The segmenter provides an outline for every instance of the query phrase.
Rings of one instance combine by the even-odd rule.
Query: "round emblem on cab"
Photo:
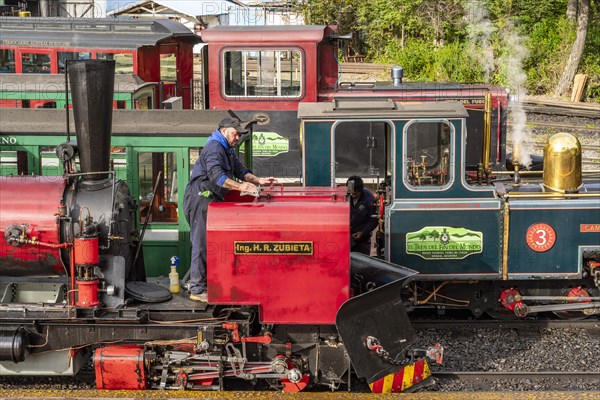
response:
[[[533,250],[537,252],[544,252],[550,250],[554,245],[556,241],[556,234],[554,230],[550,225],[543,223],[536,223],[529,227],[526,233],[526,242],[529,247]]]

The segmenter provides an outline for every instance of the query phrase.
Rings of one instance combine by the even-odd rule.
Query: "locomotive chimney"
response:
[[[68,71],[73,104],[73,110],[81,173],[103,172],[109,170],[110,156],[110,139],[112,128],[112,117],[114,82],[115,62],[111,60],[77,60],[68,62]],[[106,179],[109,175],[105,174],[92,174],[83,176],[84,181],[94,181]]]

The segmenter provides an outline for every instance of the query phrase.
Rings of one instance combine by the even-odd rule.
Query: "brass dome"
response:
[[[549,138],[544,148],[543,171],[544,171],[543,182],[544,187],[552,191],[564,193],[570,193],[577,192],[582,185],[581,162],[582,158],[581,145],[578,139],[574,136],[568,133],[558,133]]]

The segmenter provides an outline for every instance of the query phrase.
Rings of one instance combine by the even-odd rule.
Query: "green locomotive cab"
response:
[[[592,302],[585,312],[593,313],[600,308],[598,258],[600,254],[600,185],[592,182],[569,183],[574,189],[558,191],[540,182],[542,174],[508,171],[501,164],[490,165],[488,152],[481,155],[485,158],[475,170],[466,160],[469,140],[486,141],[469,135],[466,128],[467,112],[461,103],[402,103],[394,101],[371,101],[363,99],[299,105],[302,128],[303,174],[305,186],[343,185],[350,175],[360,175],[369,187],[380,194],[380,235],[384,238],[379,249],[385,260],[419,271],[411,297],[415,307],[468,308],[478,314],[499,308],[524,315],[531,311],[524,305],[516,311],[513,303],[523,304],[529,298],[541,299],[542,304],[530,312],[545,311],[563,312],[554,304],[570,297],[579,302],[584,295]],[[576,161],[568,159],[560,166],[564,171],[554,172],[548,167],[545,176],[557,176],[564,181],[567,171],[575,169]],[[505,300],[515,287],[519,288],[517,300],[509,304]],[[570,291],[572,284],[584,288],[585,293]],[[585,307],[580,304],[570,306],[579,311]],[[430,299],[440,294],[436,304]],[[545,157],[552,161],[556,154]],[[465,282],[471,287],[465,291]]]

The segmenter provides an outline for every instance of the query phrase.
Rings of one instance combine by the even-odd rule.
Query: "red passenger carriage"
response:
[[[29,18],[1,17],[0,22],[0,72],[4,83],[10,82],[12,74],[64,74],[66,60],[89,59],[116,60],[116,74],[135,75],[144,82],[155,83],[154,95],[150,101],[145,100],[131,108],[159,108],[163,101],[175,96],[182,96],[183,108],[191,108],[191,83],[193,78],[192,49],[199,39],[181,23],[169,20],[143,21],[139,20],[53,18]],[[56,99],[51,98],[47,93],[56,91],[55,85],[42,85],[39,92],[47,94],[43,102],[35,101],[35,106],[47,106],[46,103],[54,102],[56,108]],[[11,88],[14,93],[26,92],[20,83],[16,82]],[[5,94],[0,106],[15,107]],[[29,102],[22,101],[16,106],[25,108],[32,107]],[[23,100],[30,100],[23,93]],[[57,97],[63,93],[57,92]]]

